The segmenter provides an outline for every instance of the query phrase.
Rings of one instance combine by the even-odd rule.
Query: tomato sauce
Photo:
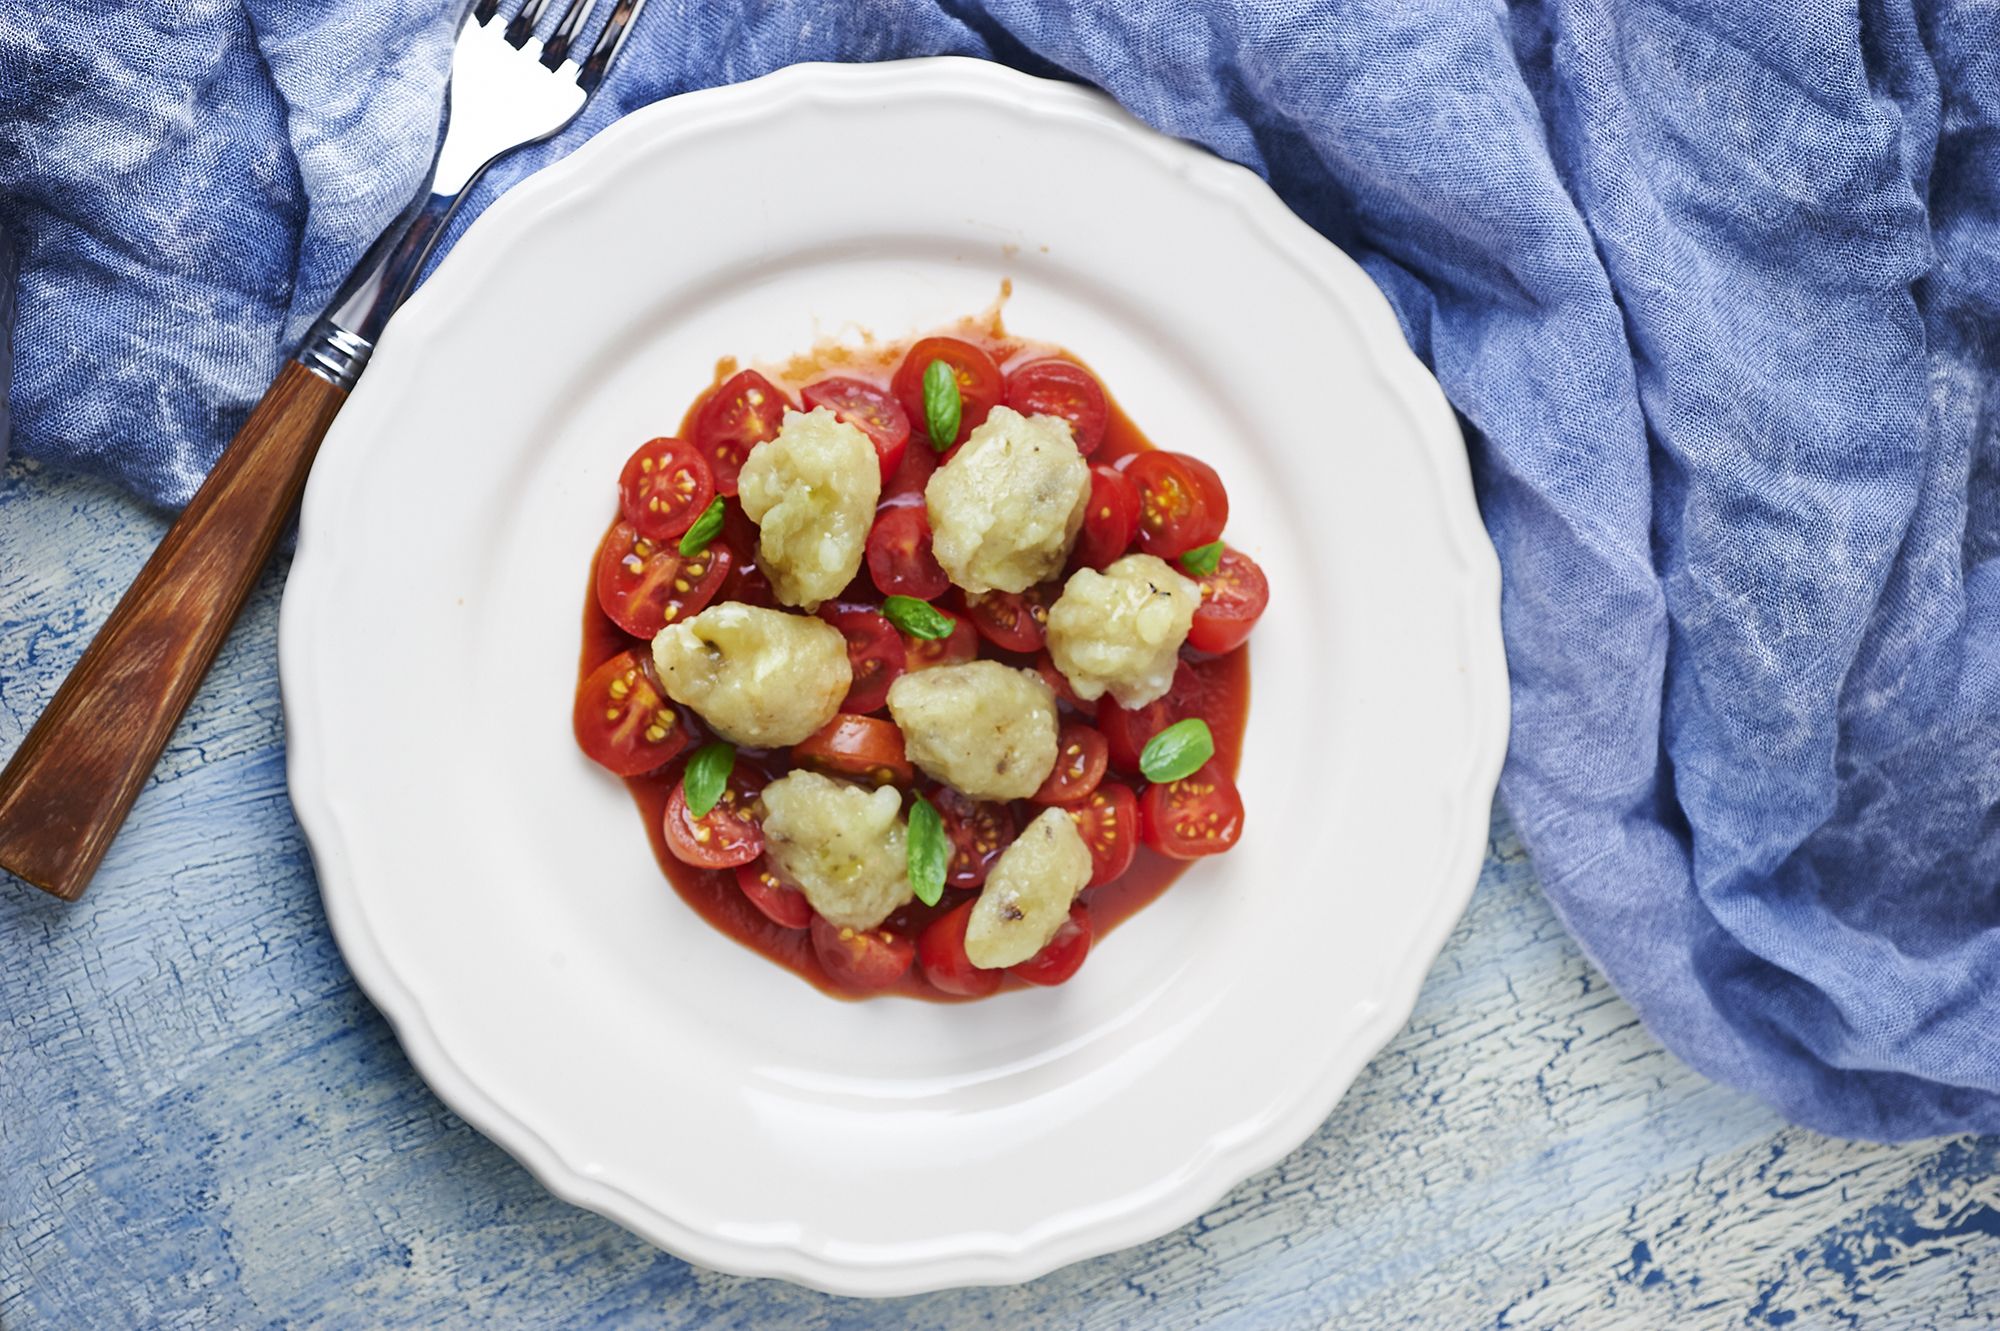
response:
[[[683,755],[656,773],[625,779],[663,874],[683,900],[714,929],[795,973],[833,997],[848,999],[874,996],[849,992],[830,981],[805,929],[783,929],[757,909],[738,886],[735,869],[705,870],[682,862],[667,848],[663,817],[686,755],[709,737],[696,716],[686,714],[693,738]],[[1233,777],[1238,770],[1250,696],[1248,645],[1216,658],[1189,657],[1202,684],[1201,714],[1210,722],[1218,761]],[[1189,865],[1141,845],[1130,868],[1116,880],[1081,894],[1089,909],[1096,947],[1119,924],[1162,894]],[[828,347],[760,371],[795,401],[805,385],[833,372],[886,384],[911,342],[906,342]],[[1068,352],[1011,337],[1004,331],[997,308],[942,331],[984,349],[1003,370],[1029,359]],[[585,585],[579,682],[612,656],[642,644],[612,621],[598,605],[593,572]],[[733,599],[747,576],[754,585],[755,529],[732,503],[722,539],[738,557],[736,569],[715,600]],[[1155,447],[1107,394],[1109,413],[1105,440],[1090,460],[1098,464]],[[890,917],[886,927],[914,937],[933,919],[978,894],[947,888],[937,907],[913,901]],[[942,1002],[968,1001],[936,990],[914,965],[894,986],[878,991]],[[788,752],[739,749],[738,761],[774,778],[791,769]],[[713,384],[690,406],[679,437],[691,439],[694,423],[709,395],[738,369],[735,361],[726,359],[717,363]],[[837,603],[876,606],[882,601],[865,566]],[[1031,668],[1035,657],[999,651],[982,640],[980,656]],[[1041,808],[1019,800],[1013,806],[1021,827]],[[1001,989],[1030,987],[1008,974]],[[885,496],[884,505],[915,501],[906,496]],[[1113,772],[1104,781],[1142,785]],[[928,448],[922,439],[912,439],[909,453]]]

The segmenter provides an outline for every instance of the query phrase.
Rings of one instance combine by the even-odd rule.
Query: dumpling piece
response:
[[[1108,692],[1122,707],[1135,708],[1162,697],[1171,686],[1180,647],[1187,637],[1201,597],[1198,586],[1155,555],[1131,554],[1112,562],[1101,573],[1085,568],[1073,574],[1047,616],[1047,644],[1052,660],[1080,699],[1095,700]]]
[[[1048,944],[1067,917],[1074,898],[1088,884],[1092,873],[1092,857],[1071,817],[1061,808],[1048,808],[1027,826],[996,862],[969,917],[965,935],[965,952],[974,966],[991,970],[1027,961]]]
[[[1089,468],[1076,449],[1067,421],[1051,416],[1024,417],[1004,406],[997,406],[926,486],[926,503],[933,534],[933,553],[953,583],[970,592],[1019,592],[1060,572],[1084,520],[1090,488]]]
[[[1032,795],[1053,769],[1056,760],[1058,726],[1053,691],[1034,671],[1013,668],[994,661],[979,660],[903,674],[889,689],[888,707],[903,736],[908,758],[926,773],[976,800],[1012,800]]]
[[[739,499],[747,516],[759,525],[759,563],[780,602],[810,611],[845,588],[858,573],[880,493],[881,476],[877,453],[865,434],[822,407],[809,413],[786,411],[777,437],[751,450],[739,477]]]
[[[661,630],[652,643],[654,662],[669,696],[695,710],[716,734],[732,742],[758,748],[792,745],[806,739],[833,718],[851,683],[851,668],[843,635],[820,619],[728,601]]]
[[[834,925],[863,929],[874,927],[913,896],[907,877],[906,833],[900,793],[890,786],[870,790],[806,770],[795,770],[764,787],[762,826],[768,863],[780,879],[798,888],[819,915]]]

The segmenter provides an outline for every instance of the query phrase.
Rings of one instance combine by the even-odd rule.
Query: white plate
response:
[[[1494,559],[1478,522],[1456,422],[1365,276],[1245,171],[1148,131],[1097,94],[951,58],[876,66],[808,66],[642,110],[510,193],[479,221],[393,327],[314,471],[281,624],[291,786],[340,947],[433,1089],[558,1193],[697,1263],[867,1296],[1024,1279],[1177,1227],[1300,1143],[1399,1024],[1476,878],[1507,721]],[[662,880],[627,795],[575,751],[569,725],[586,571],[629,449],[672,427],[721,354],[776,360],[854,326],[897,337],[986,307],[1010,278],[1009,328],[1085,355],[1152,438],[1211,460],[1233,493],[1230,535],[1268,569],[1274,600],[1253,644],[1254,701],[1243,766],[1247,836],[1113,934],[1070,985],[955,1008],[904,1000],[841,1004],[711,931]]]

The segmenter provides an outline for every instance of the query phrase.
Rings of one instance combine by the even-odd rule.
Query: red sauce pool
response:
[[[828,980],[805,931],[780,928],[752,905],[737,886],[734,870],[701,870],[676,859],[666,847],[663,822],[667,800],[680,779],[681,759],[655,773],[625,779],[663,874],[686,903],[716,930],[797,974],[830,995],[846,999],[872,997],[843,990]],[[1209,717],[1219,759],[1233,776],[1237,772],[1249,703],[1248,645],[1222,656],[1192,659],[1208,698],[1202,712]],[[1094,952],[1114,928],[1164,892],[1188,866],[1141,846],[1131,867],[1120,879],[1082,894],[1091,914]],[[763,372],[796,401],[800,388],[830,372],[849,375],[886,386],[909,341],[875,347],[832,347]],[[640,643],[602,612],[594,594],[594,563],[585,585],[579,683],[605,660]],[[996,312],[943,331],[984,348],[1004,370],[1012,363],[1058,352],[1056,348],[1008,337]],[[1105,462],[1154,447],[1112,400],[1106,439],[1090,461]],[[977,894],[947,889],[939,905],[930,908],[914,901],[891,917],[887,927],[915,936],[929,920]],[[967,1001],[931,988],[915,965],[895,986],[879,991],[943,1002]],[[790,769],[788,753],[741,750],[738,757],[775,777]],[[839,602],[878,605],[881,599],[864,569]],[[725,538],[740,551],[740,534],[748,525],[733,502]],[[1028,666],[1033,658],[1000,652],[982,640],[980,656]],[[703,392],[683,419],[679,437],[690,437],[693,420],[709,393]],[[736,371],[734,361],[719,362],[711,390]],[[1040,808],[1019,800],[1014,807],[1021,826]],[[708,737],[690,712],[693,735],[688,754]],[[1010,975],[1001,990],[1025,986]],[[728,598],[731,584],[726,584],[717,601]],[[924,445],[913,439],[911,453]]]

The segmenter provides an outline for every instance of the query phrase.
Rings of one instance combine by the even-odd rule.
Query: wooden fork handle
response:
[[[84,891],[246,600],[300,496],[313,456],[348,392],[295,361],[288,361],[53,698],[0,777],[0,866],[64,900],[76,900]]]

